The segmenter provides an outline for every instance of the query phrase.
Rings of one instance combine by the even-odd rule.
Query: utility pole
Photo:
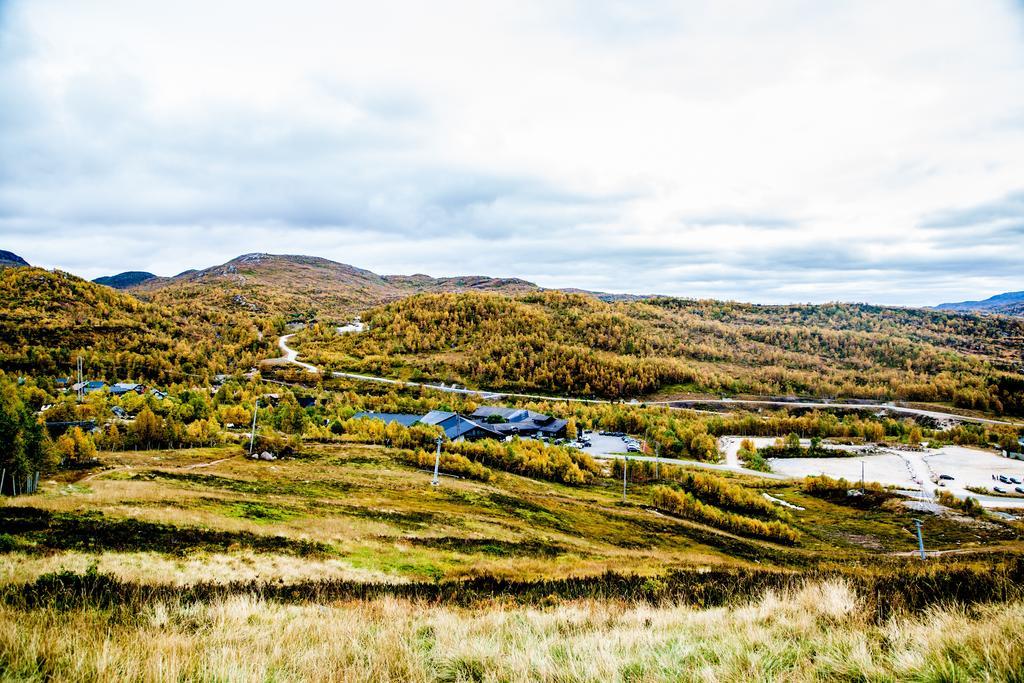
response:
[[[436,440],[436,446],[437,446],[435,459],[435,463],[433,477],[431,484],[435,487],[439,485],[439,464],[441,451],[441,447],[443,440],[441,436],[438,436]]]
[[[623,503],[626,503],[627,499],[627,482],[628,460],[628,456],[624,457],[623,472]]]
[[[260,400],[256,399],[253,418],[250,443],[249,454],[251,456],[253,452],[254,442],[256,423],[258,413],[259,401]]]
[[[926,556],[923,539],[922,530],[922,521],[918,519],[913,519],[916,526],[917,535],[918,539],[920,556],[922,560],[927,560]]]

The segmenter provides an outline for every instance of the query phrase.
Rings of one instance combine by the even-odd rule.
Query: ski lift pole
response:
[[[918,519],[914,519],[918,540],[920,556],[922,560],[926,560],[926,554],[924,546],[922,530],[922,521]]]
[[[433,478],[431,484],[435,487],[439,485],[439,463],[441,451],[441,446],[443,441],[442,437],[438,436],[436,442],[437,449],[436,450]]]
[[[256,399],[253,418],[252,426],[250,443],[249,454],[251,456],[253,452],[254,444],[255,431],[259,405],[259,401],[260,400]]]

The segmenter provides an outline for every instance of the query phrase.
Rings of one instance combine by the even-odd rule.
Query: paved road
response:
[[[891,403],[880,404],[876,403],[865,404],[824,401],[779,401],[756,399],[705,399],[701,398],[669,401],[648,402],[648,405],[667,405],[671,407],[686,407],[686,404],[754,405],[765,405],[787,407],[816,408],[832,408],[856,410],[869,410],[873,411],[882,410],[903,414],[921,416],[942,420],[953,420],[986,424],[1010,425],[1019,423],[1003,420],[975,417],[943,412],[899,406]]]
[[[709,399],[645,402],[646,405],[663,405],[670,408],[691,409],[684,404],[757,405],[810,408],[829,408],[878,411],[883,410],[895,413],[928,417],[935,419],[990,424],[1015,425],[1019,423],[1002,420],[967,416],[956,414],[898,406],[893,404],[869,404],[822,401],[800,401],[796,402],[753,399]],[[445,392],[479,396],[484,399],[499,399],[503,397],[524,398],[538,400],[600,404],[612,403],[612,401],[571,397],[468,389],[437,384],[414,382],[346,372],[331,372],[333,376],[383,383],[427,388]],[[297,360],[298,352],[286,346],[286,340],[295,335],[288,334],[280,338],[279,345],[285,355],[284,360],[298,365],[310,372],[320,372],[315,366]]]
[[[790,478],[776,473],[757,471],[721,463],[711,463],[689,460],[637,455],[631,454],[627,456],[608,454],[599,455],[591,454],[592,458],[607,460],[627,458],[632,461],[655,462],[668,465],[683,466],[690,466],[714,470],[734,472],[763,478],[781,480]]]
[[[303,368],[308,372],[313,373],[319,373],[319,369],[312,365],[297,360],[299,352],[287,346],[287,340],[295,335],[289,334],[279,338],[278,344],[284,355],[281,360],[291,363]]]

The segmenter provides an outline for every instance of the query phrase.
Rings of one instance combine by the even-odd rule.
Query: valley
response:
[[[306,257],[250,255],[213,269],[113,288],[21,264],[0,271],[6,306],[0,314],[0,497],[0,666],[20,677],[143,678],[138,662],[188,678],[377,676],[435,680],[475,679],[479,670],[536,678],[539,670],[478,654],[514,632],[489,620],[501,613],[529,627],[548,677],[599,676],[639,665],[649,680],[677,675],[688,662],[725,677],[741,677],[749,662],[738,653],[776,653],[783,633],[799,631],[797,650],[823,648],[823,625],[832,623],[844,644],[872,632],[871,656],[855,668],[863,675],[927,675],[946,655],[951,631],[922,646],[915,664],[884,654],[884,628],[920,628],[926,614],[941,613],[985,639],[971,657],[1017,623],[1022,583],[1020,499],[992,492],[993,476],[1024,477],[1024,462],[1000,454],[1021,442],[1019,319],[852,305],[763,307],[661,298],[614,300],[483,278],[388,278]],[[346,623],[356,614],[392,615],[394,609],[408,617],[346,626],[351,638],[397,642],[441,622],[466,632],[461,646],[439,636],[350,662],[315,659],[307,638],[325,612]],[[251,659],[221,660],[183,619],[215,620],[229,611],[274,630],[300,628],[292,655],[263,649],[253,629],[238,631]],[[649,614],[649,627],[602,624],[593,637],[621,639],[603,664],[568,660],[538,629],[573,629],[579,614],[609,614]],[[724,657],[679,655],[661,622],[695,640],[685,625],[713,621],[743,632],[766,610],[771,614],[759,639]],[[826,675],[828,665],[762,660],[759,668],[797,681]],[[671,653],[660,665],[637,655],[639,642]],[[991,614],[988,625],[955,614],[965,606]],[[916,520],[922,520],[927,562],[917,556]],[[1022,646],[1012,645],[1002,667],[1014,668]],[[472,632],[469,615],[481,615],[488,628]],[[134,644],[143,633],[152,643],[143,653]]]

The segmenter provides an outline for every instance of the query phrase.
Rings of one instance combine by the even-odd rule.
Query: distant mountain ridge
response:
[[[942,310],[989,313],[1018,316],[1024,316],[1024,291],[1018,291],[999,294],[980,301],[967,301],[940,304],[934,308]]]
[[[126,271],[116,275],[99,277],[93,280],[94,283],[106,285],[116,289],[126,289],[158,277],[152,273],[141,271]]]
[[[256,314],[282,315],[290,319],[308,319],[344,320],[369,307],[421,292],[458,292],[477,291],[517,293],[539,290],[538,285],[520,279],[483,276],[434,277],[422,274],[408,275],[380,275],[368,270],[314,256],[252,253],[239,256],[223,264],[200,270],[188,270],[170,278],[154,278],[129,286],[128,290],[145,300],[171,302],[196,299],[223,310],[246,311]]]
[[[0,268],[13,267],[21,267],[30,266],[30,264],[21,257],[9,251],[4,250],[0,250]]]

